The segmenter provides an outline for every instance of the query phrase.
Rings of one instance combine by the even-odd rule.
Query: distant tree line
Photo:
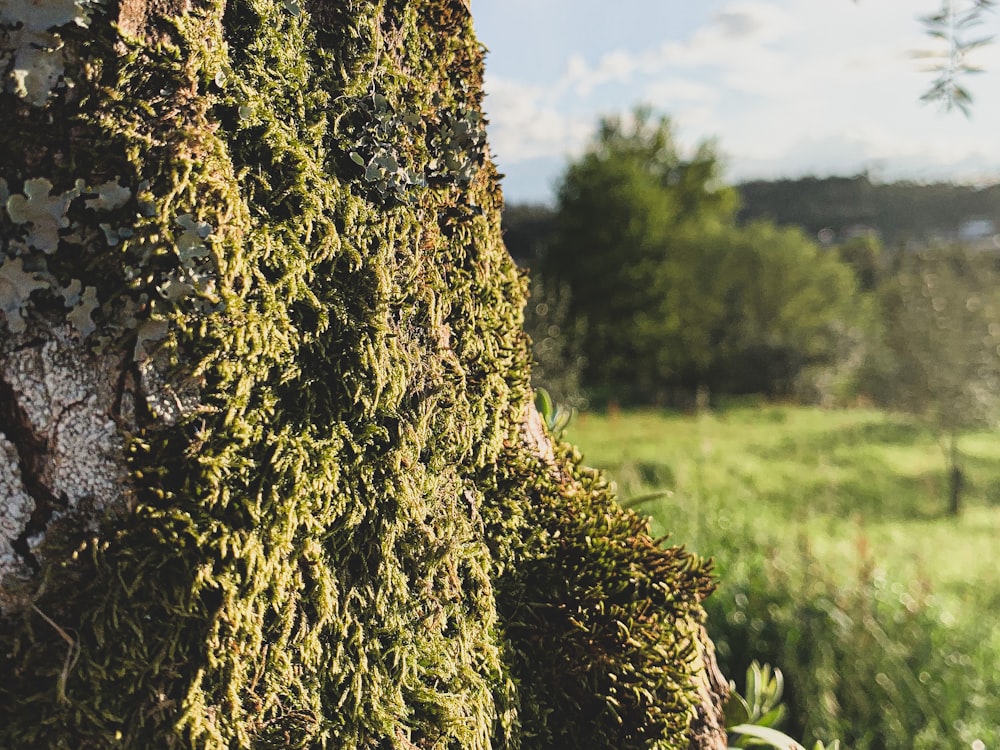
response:
[[[740,198],[735,220],[740,224],[761,220],[798,228],[810,237],[819,239],[821,231],[830,230],[833,241],[841,241],[871,229],[888,248],[905,243],[923,244],[957,234],[965,221],[980,219],[991,221],[1000,229],[1000,183],[981,186],[943,182],[925,183],[901,181],[885,183],[873,181],[867,173],[853,176],[806,177],[790,179],[748,181],[733,186]],[[515,204],[506,206],[503,217],[505,242],[514,259],[529,266],[552,236],[557,210],[545,204]]]
[[[745,182],[737,187],[741,200],[738,218],[741,222],[763,219],[800,228],[813,238],[825,231],[832,240],[842,240],[867,229],[875,232],[888,247],[908,243],[923,244],[933,240],[956,236],[966,221],[977,219],[991,221],[1000,228],[1000,184],[977,186],[949,183],[873,182],[867,174],[847,177],[808,178]]]

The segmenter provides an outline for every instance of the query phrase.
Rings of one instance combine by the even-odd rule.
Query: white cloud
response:
[[[696,81],[677,76],[673,76],[660,80],[655,80],[644,88],[644,100],[662,102],[667,104],[684,102],[709,103],[716,103],[722,95],[718,88]],[[673,111],[674,107],[666,106],[667,111]]]
[[[629,80],[640,65],[632,54],[622,50],[617,50],[602,56],[595,66],[591,67],[582,55],[572,55],[568,62],[563,76],[555,88],[558,93],[571,92],[580,97],[589,97],[598,87],[611,82],[623,82]]]
[[[712,14],[708,33],[717,33],[729,39],[750,39],[760,42],[773,41],[780,38],[795,26],[792,15],[774,3],[745,0],[741,2],[731,2]]]
[[[487,74],[484,85],[487,95],[484,108],[490,121],[489,130],[491,148],[502,166],[540,157],[576,153],[584,146],[593,129],[594,123],[588,119],[575,118],[557,108],[550,90],[544,87],[520,83]]]
[[[575,53],[568,58],[564,74],[555,88],[559,92],[570,91],[581,97],[589,97],[600,87],[609,83],[626,83],[642,76],[653,76],[681,68],[704,66],[738,71],[745,76],[771,76],[787,69],[786,61],[763,45],[782,39],[794,26],[788,13],[771,3],[743,1],[730,3],[713,15],[709,23],[686,41],[666,43],[657,48],[629,51],[619,49],[602,55],[595,65],[590,65],[583,54]]]

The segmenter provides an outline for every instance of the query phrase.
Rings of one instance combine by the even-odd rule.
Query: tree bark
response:
[[[498,176],[489,156],[481,110],[482,51],[461,0],[341,3],[324,0],[139,0],[39,3],[11,0],[0,7],[0,244],[0,747],[133,747],[530,748],[585,726],[594,747],[725,747],[718,720],[723,683],[715,677],[700,603],[712,587],[704,561],[653,543],[640,519],[616,506],[604,479],[583,469],[571,449],[553,443],[532,413],[527,346],[521,327],[523,282],[500,241]]]

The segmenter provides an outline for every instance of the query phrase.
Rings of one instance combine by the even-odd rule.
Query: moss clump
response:
[[[62,29],[66,73],[74,82],[40,107],[3,93],[0,174],[10,195],[20,195],[29,179],[46,178],[56,196],[76,185],[119,185],[130,193],[119,206],[76,204],[46,257],[23,245],[25,227],[0,211],[4,258],[43,264],[52,285],[92,287],[92,330],[80,345],[121,354],[121,382],[165,382],[180,404],[172,413],[137,386],[134,415],[122,429],[130,470],[128,511],[62,524],[46,541],[33,607],[5,613],[0,628],[0,747],[311,747],[356,748],[683,747],[693,711],[694,634],[708,582],[703,564],[679,551],[660,550],[634,516],[618,509],[601,478],[577,468],[573,455],[542,461],[521,432],[529,396],[527,347],[521,328],[523,283],[500,241],[498,180],[481,137],[481,51],[460,0],[359,3],[206,0],[178,19],[114,18],[110,6],[95,10],[88,26]],[[31,326],[49,320],[56,307],[39,288],[20,307]],[[117,29],[146,30],[125,39]]]
[[[691,672],[700,661],[699,641],[700,600],[713,584],[704,565],[679,548],[665,549],[649,536],[647,521],[618,506],[610,486],[600,473],[582,467],[576,450],[563,445],[557,457],[559,470],[537,458],[523,465],[515,460],[504,463],[498,492],[531,500],[521,511],[530,533],[521,535],[524,542],[511,557],[514,562],[497,581],[498,605],[509,649],[507,660],[517,685],[523,748],[688,748],[692,715]]]

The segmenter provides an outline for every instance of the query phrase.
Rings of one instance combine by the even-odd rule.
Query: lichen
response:
[[[15,542],[24,533],[35,507],[34,502],[25,489],[18,469],[20,460],[16,447],[4,434],[0,432],[0,583],[0,609],[4,608],[7,603],[3,594],[9,584],[3,581],[10,576],[25,576],[28,572],[24,559],[15,549]]]
[[[113,211],[124,206],[133,195],[133,191],[119,183],[119,179],[117,177],[93,188],[91,192],[96,193],[96,197],[86,199],[85,204],[89,209]]]
[[[47,178],[34,178],[25,181],[23,189],[25,194],[11,194],[6,203],[7,211],[15,224],[27,224],[29,229],[26,241],[29,246],[48,254],[55,252],[59,242],[59,230],[68,226],[69,221],[66,215],[70,202],[80,194],[80,186],[55,196],[49,194],[54,186]]]
[[[25,310],[29,298],[33,291],[47,288],[48,284],[33,273],[25,271],[22,258],[0,260],[0,310],[3,314],[8,328],[13,333],[23,333],[26,327]]]
[[[51,30],[71,24],[85,27],[89,24],[91,6],[97,3],[78,0],[48,0],[41,2],[30,0],[5,0],[0,9],[0,62],[7,56],[11,57],[8,89],[12,88],[17,95],[37,107],[46,105],[52,93],[63,77],[65,64],[64,43],[60,35]]]

